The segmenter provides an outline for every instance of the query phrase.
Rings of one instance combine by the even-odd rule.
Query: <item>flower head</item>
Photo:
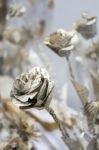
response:
[[[77,21],[74,25],[75,30],[81,34],[85,39],[89,39],[95,37],[96,33],[97,35],[97,30],[96,26],[97,20],[96,16],[90,16],[86,13],[82,13],[82,18]]]
[[[45,45],[46,45],[50,48],[57,54],[62,57],[66,56],[66,54],[72,50],[76,49],[74,47],[74,43],[72,42],[76,40],[73,39],[77,38],[77,34],[76,36],[75,31],[68,32],[64,31],[66,30],[60,29],[55,32],[49,35],[45,41]]]
[[[11,91],[11,95],[13,102],[14,103],[24,109],[27,108],[33,107],[42,108],[46,105],[50,103],[51,99],[52,89],[53,91],[54,86],[52,81],[50,80],[48,72],[43,68],[35,67],[34,68],[29,71],[30,72],[24,73],[22,74],[17,77],[13,84],[13,87]]]

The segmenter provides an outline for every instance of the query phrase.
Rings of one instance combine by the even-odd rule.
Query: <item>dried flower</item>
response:
[[[12,43],[18,45],[16,44],[24,46],[25,45],[26,45],[28,41],[31,37],[30,32],[29,34],[29,30],[28,32],[26,28],[23,28],[25,27],[18,29],[20,28],[13,27],[9,27],[4,31],[3,36],[4,40],[6,40]]]
[[[96,26],[97,20],[96,16],[88,16],[88,14],[86,13],[82,13],[82,18],[75,23],[74,26],[74,27],[78,33],[79,32],[85,39],[90,39],[94,37],[95,37],[96,33],[97,35],[97,30]]]
[[[45,45],[46,45],[50,48],[57,54],[62,57],[66,57],[68,64],[71,78],[75,79],[74,78],[74,76],[72,70],[71,64],[69,58],[69,57],[71,53],[71,51],[76,50],[80,42],[80,41],[75,31],[68,32],[64,31],[66,30],[60,29],[55,32],[49,35],[45,41]]]
[[[13,104],[14,103],[20,107],[21,109],[34,108],[38,108],[42,109],[45,108],[53,118],[57,124],[64,138],[66,139],[68,136],[67,132],[64,129],[64,128],[54,112],[54,110],[48,106],[51,100],[51,94],[54,87],[53,82],[50,80],[48,72],[45,69],[37,67],[35,67],[32,69],[27,73],[22,74],[16,78],[15,83],[14,81],[13,87],[11,92],[11,96],[13,100]]]
[[[21,108],[27,108],[31,106],[32,107],[42,108],[46,106],[45,105],[50,103],[51,99],[51,94],[54,87],[53,82],[50,80],[48,72],[44,69],[43,68],[35,67],[28,72],[29,73],[24,73],[18,76],[15,81],[13,85],[13,87],[11,92],[11,96],[13,99],[14,97],[13,102],[17,104],[19,103],[19,106],[21,106]]]
[[[71,53],[69,52],[75,49],[75,47],[74,42],[78,40],[77,36],[75,32],[75,31],[68,32],[64,31],[66,30],[60,29],[55,32],[49,35],[47,39],[45,41],[45,45],[46,45],[50,48],[57,54],[62,57],[66,56],[68,53]]]
[[[22,6],[24,5],[20,3],[19,5],[19,2],[16,6],[16,3],[14,6],[14,4],[9,8],[7,17],[8,19],[14,17],[19,17],[23,16],[26,10],[24,6]]]

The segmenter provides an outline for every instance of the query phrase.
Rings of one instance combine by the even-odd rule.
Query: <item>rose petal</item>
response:
[[[17,100],[18,99],[23,103],[27,102],[29,98],[32,99],[36,96],[37,92],[33,92],[32,94],[28,94],[20,96],[16,96]]]

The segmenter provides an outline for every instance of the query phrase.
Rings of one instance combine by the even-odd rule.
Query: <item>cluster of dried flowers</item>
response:
[[[98,64],[99,58],[99,40],[95,39],[97,35],[97,16],[89,16],[89,14],[85,12],[81,14],[81,18],[75,22],[71,31],[67,31],[60,29],[55,32],[50,34],[45,40],[44,44],[61,57],[66,57],[70,75],[70,81],[82,104],[82,108],[80,113],[69,106],[66,101],[66,97],[61,94],[61,99],[59,94],[55,90],[55,83],[51,79],[48,72],[44,67],[50,64],[47,59],[45,54],[38,51],[34,51],[34,48],[38,48],[41,39],[43,39],[45,31],[47,30],[49,17],[54,5],[54,0],[48,0],[40,2],[40,0],[24,0],[20,1],[12,0],[0,0],[0,86],[0,126],[0,150],[39,150],[43,149],[50,150],[59,149],[66,150],[64,149],[77,150],[99,150],[99,79],[99,68]],[[82,47],[82,39],[89,41],[89,47]],[[35,13],[32,18],[28,17],[33,13]],[[62,94],[68,91],[62,90]],[[73,101],[75,102],[76,98],[74,97]],[[13,80],[14,76],[17,79]],[[9,95],[6,94],[8,90]],[[33,67],[35,66],[41,66],[39,67]]]
[[[93,39],[97,34],[97,27],[96,25],[97,21],[97,17],[93,16],[89,16],[88,13],[84,12],[79,20],[74,23],[73,30],[69,32],[66,31],[61,29],[49,35],[45,42],[45,43],[49,48],[60,56],[65,57],[66,57],[68,62],[71,79],[71,81],[82,103],[83,109],[83,117],[87,119],[84,121],[83,119],[83,131],[86,136],[84,138],[86,139],[87,145],[86,147],[81,141],[82,144],[80,145],[81,147],[79,148],[76,146],[77,147],[72,149],[85,149],[90,150],[88,149],[95,150],[93,149],[98,150],[99,148],[99,140],[98,142],[99,134],[99,108],[99,82],[99,74],[98,61],[99,59],[98,54],[99,48],[98,50],[99,43],[97,40],[94,44]],[[69,58],[71,53],[76,53],[76,56],[73,58],[76,63],[77,60],[77,65],[80,66],[80,64],[82,68],[87,68],[88,70],[84,72],[82,72],[83,75],[83,73],[87,74],[86,78],[91,82],[93,86],[94,100],[90,98],[89,97],[89,91],[87,87],[78,80],[78,82],[75,76],[71,65],[71,61]],[[81,41],[79,34],[86,40],[92,40],[92,44],[89,49],[87,47],[83,55],[80,50],[79,44]],[[91,66],[89,66],[90,61],[91,63],[95,63]],[[85,129],[84,124],[88,125],[87,126]],[[72,145],[74,146],[75,144],[73,143]],[[86,61],[86,64],[83,62]],[[86,83],[84,80],[83,83],[84,81],[86,85]],[[80,74],[79,72],[78,76]],[[70,149],[72,148],[70,147],[69,147]]]

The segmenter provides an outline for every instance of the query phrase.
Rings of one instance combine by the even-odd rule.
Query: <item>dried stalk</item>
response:
[[[69,70],[70,75],[71,79],[75,79],[72,68],[70,60],[68,55],[66,55],[66,60],[68,64]]]
[[[65,140],[68,136],[69,138],[69,136],[66,132],[64,128],[59,120],[56,115],[53,109],[49,107],[45,106],[47,107],[45,108],[53,118],[58,126],[60,131],[61,131],[61,132],[63,136],[64,139],[65,137]]]

